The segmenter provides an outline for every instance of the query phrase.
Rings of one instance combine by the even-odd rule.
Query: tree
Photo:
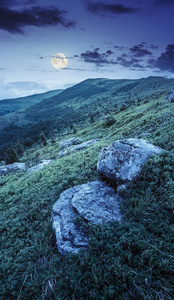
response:
[[[12,147],[7,148],[5,152],[5,158],[6,164],[11,164],[17,161],[18,161],[19,157],[17,152],[14,146],[10,146]]]
[[[48,145],[47,144],[47,140],[44,132],[42,131],[40,135],[40,138],[44,146]]]

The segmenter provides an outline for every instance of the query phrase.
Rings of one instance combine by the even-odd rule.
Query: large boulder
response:
[[[41,169],[45,166],[52,163],[54,160],[42,160],[41,163],[34,166],[28,169],[27,172],[34,172]]]
[[[174,90],[171,90],[168,94],[166,98],[166,100],[168,100],[172,102],[173,104],[174,100]]]
[[[61,254],[65,254],[66,252],[70,252],[77,253],[81,249],[87,248],[88,244],[88,236],[84,232],[82,227],[78,224],[77,219],[82,218],[85,222],[89,222],[95,224],[108,223],[114,221],[121,221],[121,216],[119,206],[121,199],[116,193],[115,195],[114,189],[106,185],[106,183],[98,181],[93,182],[77,186],[64,191],[60,196],[58,200],[54,205],[52,211],[52,226],[55,231],[58,249]]]
[[[109,178],[113,180],[121,180],[125,182],[133,179],[139,172],[141,168],[150,156],[155,154],[159,154],[164,150],[158,147],[157,147],[143,139],[126,139],[124,140],[120,140],[113,142],[111,146],[106,147],[101,150],[98,161],[97,170],[104,175]]]
[[[81,140],[80,138],[73,137],[66,140],[62,140],[64,141],[60,142],[60,147],[62,150],[66,148],[67,147],[78,144],[82,141]]]
[[[0,167],[0,176],[6,173],[6,172],[10,172],[23,171],[25,170],[25,163],[21,163],[15,162],[16,163],[5,165]]]

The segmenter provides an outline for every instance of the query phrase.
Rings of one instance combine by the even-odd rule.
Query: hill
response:
[[[44,99],[47,99],[58,94],[64,90],[52,90],[54,91],[44,92],[46,93],[37,94],[29,96],[12,99],[10,99],[0,100],[0,116],[1,116],[12,113],[18,110],[23,109],[24,109],[41,101]]]
[[[13,143],[18,143],[19,141],[26,147],[38,142],[43,131],[47,137],[51,135],[53,130],[62,134],[73,127],[79,129],[91,122],[96,121],[108,114],[116,113],[138,103],[148,102],[152,99],[164,98],[169,91],[174,87],[174,80],[160,77],[150,77],[137,80],[120,80],[98,79],[88,79],[72,87],[65,90],[59,94],[43,100],[36,104],[22,110],[0,117],[0,138],[1,142],[0,151],[0,160],[4,159],[5,150]]]
[[[3,127],[1,136],[7,144],[6,133],[9,137],[10,121],[12,133],[17,139],[19,134],[34,137],[33,130],[39,135],[44,127],[46,134],[36,143],[30,145],[19,154],[19,162],[25,162],[28,167],[38,164],[43,159],[56,159],[53,163],[33,173],[22,172],[16,173],[8,173],[0,177],[0,241],[1,245],[0,256],[1,260],[0,271],[0,294],[2,300],[11,299],[42,299],[47,300],[80,299],[109,299],[113,300],[150,299],[174,299],[173,287],[174,277],[174,250],[173,229],[174,209],[173,202],[174,188],[173,184],[174,176],[174,133],[173,126],[174,120],[173,109],[174,103],[165,99],[166,95],[173,87],[174,81],[161,78],[150,77],[146,79],[136,80],[124,80],[90,79],[64,91],[59,95],[43,101],[23,111],[5,116],[7,130]],[[51,213],[52,207],[63,191],[74,186],[96,180],[101,178],[97,171],[97,161],[100,150],[114,141],[125,138],[142,138],[168,151],[158,156],[149,159],[137,177],[130,183],[128,191],[120,195],[124,198],[121,205],[121,212],[124,217],[124,222],[104,225],[84,225],[89,235],[89,249],[76,255],[70,254],[63,256],[58,252],[54,232],[51,226]],[[64,157],[58,157],[61,141],[71,137],[79,137],[83,141],[99,138],[100,142],[84,150],[73,153],[69,153]],[[118,183],[107,182],[117,190]],[[14,124],[18,124],[18,132],[15,132]],[[84,226],[83,221],[78,219],[80,226]],[[59,126],[59,130],[51,131]],[[25,119],[28,112],[28,120]]]

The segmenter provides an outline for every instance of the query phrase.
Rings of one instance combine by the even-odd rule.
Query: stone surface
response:
[[[79,138],[73,137],[71,138],[70,138],[61,142],[60,143],[60,148],[63,149],[70,146],[75,145],[81,142],[81,139]]]
[[[90,140],[77,145],[72,146],[70,149],[71,152],[79,151],[87,148],[90,146],[91,146],[99,142],[99,140],[97,139],[92,139],[94,140]]]
[[[171,90],[168,94],[166,98],[166,100],[171,100],[169,101],[174,102],[174,90]]]
[[[0,167],[0,176],[6,173],[6,172],[15,171],[24,171],[25,169],[25,163],[21,163],[15,162],[16,163],[5,165]]]
[[[58,156],[59,158],[63,157],[68,154],[68,150],[66,148],[64,149],[60,151],[59,150]]]
[[[42,160],[40,164],[34,166],[28,169],[27,172],[34,172],[41,169],[42,168],[47,165],[53,162],[55,160]]]
[[[103,148],[100,153],[99,156],[97,168],[98,171],[110,179],[115,180],[121,179],[123,181],[129,181],[133,179],[139,172],[141,168],[150,156],[155,154],[159,154],[164,150],[151,144],[143,139],[126,139],[124,140],[119,140],[115,142],[110,146]]]
[[[60,152],[59,150],[58,157],[62,158],[60,157],[62,157],[68,154],[68,153],[72,153],[74,152],[83,150],[99,142],[101,140],[95,139],[91,140],[72,146],[69,148],[62,149]]]
[[[60,196],[58,200],[54,205],[52,211],[52,226],[55,231],[58,249],[60,253],[65,254],[66,252],[70,252],[77,253],[80,249],[87,248],[88,244],[88,238],[83,231],[83,230],[76,221],[79,216],[86,222],[90,222],[95,224],[104,223],[108,223],[116,220],[119,221],[121,220],[121,216],[119,206],[121,199],[114,191],[111,187],[107,186],[104,182],[96,181],[93,182],[77,186],[64,191]]]

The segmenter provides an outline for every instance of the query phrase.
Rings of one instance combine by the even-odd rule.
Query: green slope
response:
[[[44,131],[47,136],[51,134],[52,130],[56,130],[62,133],[69,127],[75,126],[79,129],[86,125],[90,121],[98,120],[107,114],[117,112],[139,102],[147,102],[151,99],[155,99],[161,96],[165,97],[169,91],[174,87],[174,80],[160,77],[149,77],[149,78],[137,80],[120,80],[98,79],[89,79],[65,90],[61,93],[48,99],[45,99],[38,103],[23,110],[4,116],[0,117],[0,138],[1,142],[0,151],[0,156],[3,160],[4,151],[11,143],[15,143],[20,140],[24,145],[28,143],[28,138],[30,138],[30,144],[38,142],[40,133]]]
[[[6,115],[21,109],[24,109],[41,101],[44,99],[47,99],[58,94],[64,90],[54,90],[45,93],[37,94],[29,96],[12,99],[10,99],[0,100],[0,116]]]
[[[62,93],[61,97],[51,99],[51,103],[55,103],[54,108],[58,105],[59,109],[67,105],[65,98],[71,100],[76,98],[73,103],[74,111],[78,113],[78,107],[83,105],[80,111],[84,116],[83,120],[75,120],[78,131],[74,136],[78,136],[84,141],[95,138],[101,138],[99,143],[83,151],[67,155],[44,168],[32,174],[25,173],[7,174],[0,178],[0,242],[1,246],[0,255],[1,262],[0,269],[0,294],[2,300],[13,299],[42,299],[46,300],[83,299],[108,299],[113,300],[150,299],[174,299],[173,287],[174,277],[174,246],[173,231],[174,208],[173,201],[174,189],[173,185],[174,175],[174,132],[173,128],[174,120],[174,103],[164,100],[174,81],[159,78],[149,78],[138,81],[129,81],[89,80]],[[101,178],[97,172],[97,161],[100,149],[116,140],[126,138],[142,138],[169,151],[158,156],[150,158],[139,175],[130,185],[128,194],[121,196],[125,197],[121,209],[124,216],[124,222],[105,225],[89,226],[85,229],[89,231],[90,238],[89,251],[75,255],[69,255],[62,257],[58,252],[50,218],[52,206],[59,197],[61,192],[68,188]],[[60,149],[59,141],[73,136],[62,117],[63,134],[58,130],[54,143],[48,137],[46,145],[39,144],[27,149],[21,158],[28,166],[36,164],[42,159],[56,158],[57,154]],[[126,103],[130,93],[134,94],[136,101]],[[109,96],[98,105],[98,99],[104,94]],[[119,110],[115,108],[115,104],[121,106],[124,102],[127,108]],[[44,116],[44,104],[39,103],[40,113]],[[106,109],[113,113],[100,121],[101,116],[106,115]],[[88,113],[88,108],[94,115],[92,122]],[[113,187],[117,188],[118,182]],[[86,95],[83,95],[84,87]],[[96,113],[98,109],[100,116]],[[65,120],[67,115],[65,110]]]

